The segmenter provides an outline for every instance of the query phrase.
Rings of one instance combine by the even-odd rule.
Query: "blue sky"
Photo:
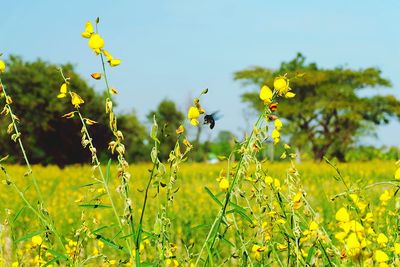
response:
[[[400,36],[399,32],[400,18],[400,1],[393,0],[381,1],[236,1],[215,1],[210,0],[196,1],[56,1],[45,0],[30,1],[1,1],[0,51],[6,54],[17,54],[28,60],[39,58],[55,63],[71,62],[77,66],[77,70],[98,90],[103,90],[103,84],[91,80],[88,74],[99,70],[98,58],[94,57],[87,46],[87,40],[79,37],[86,20],[94,20],[98,15],[101,19],[100,30],[106,42],[106,46],[114,56],[119,57],[123,60],[121,67],[111,70],[110,77],[112,85],[119,89],[118,102],[120,111],[135,110],[141,120],[145,121],[145,115],[163,99],[168,98],[177,102],[180,109],[185,110],[190,100],[207,86],[211,92],[202,100],[208,111],[220,110],[223,115],[216,128],[230,130],[238,134],[247,125],[244,114],[248,112],[248,107],[240,101],[240,93],[253,88],[243,88],[240,83],[233,81],[232,75],[234,71],[257,65],[274,68],[279,66],[280,62],[292,59],[298,51],[303,53],[309,61],[314,61],[323,67],[345,66],[357,69],[373,66],[381,69],[384,77],[392,80],[393,88],[381,90],[382,93],[391,93],[400,98]],[[399,145],[400,124],[396,122],[378,129],[379,140],[367,141],[378,144]],[[216,131],[206,131],[205,135],[211,138],[216,136]]]

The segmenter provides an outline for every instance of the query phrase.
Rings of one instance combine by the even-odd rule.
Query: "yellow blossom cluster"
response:
[[[88,41],[88,45],[97,55],[102,53],[107,59],[110,66],[113,67],[120,65],[121,61],[122,60],[113,57],[108,51],[104,49],[105,42],[103,38],[98,33],[94,31],[94,29],[93,25],[91,21],[87,21],[85,25],[85,30],[81,34],[82,37],[89,39]],[[96,23],[97,24],[99,20],[97,18]]]
[[[200,103],[199,98],[195,98],[193,102],[194,102],[194,105],[190,106],[187,114],[187,118],[189,119],[191,125],[195,126],[199,125],[199,120],[197,119],[201,116],[200,115],[205,113],[205,110],[201,107]],[[207,91],[203,91],[202,94],[208,93],[207,92]]]
[[[385,233],[376,233],[373,226],[374,220],[373,213],[363,210],[368,206],[353,195],[351,197],[356,206],[359,208],[358,215],[362,216],[359,221],[352,219],[350,214],[346,207],[341,207],[336,214],[336,218],[338,226],[341,230],[340,232],[336,233],[335,237],[344,244],[344,252],[342,252],[343,258],[350,257],[354,259],[363,259],[365,266],[372,266],[374,262],[378,264],[381,267],[389,266],[387,262],[389,261],[388,249],[389,239]],[[400,243],[394,243],[394,248],[393,252],[396,254],[400,254]]]
[[[275,115],[270,115],[277,110],[277,104],[274,100],[279,96],[283,96],[286,98],[292,98],[296,95],[291,92],[291,88],[289,86],[290,80],[285,76],[279,76],[275,78],[273,84],[275,90],[271,90],[271,88],[266,85],[262,86],[259,93],[259,97],[263,102],[264,104],[268,106],[270,112],[266,119],[274,121],[274,128],[271,134],[271,138],[273,139],[274,144],[279,143],[280,139],[280,130],[283,125],[280,119]]]
[[[6,68],[6,65],[4,61],[2,60],[0,60],[0,74],[5,72]]]

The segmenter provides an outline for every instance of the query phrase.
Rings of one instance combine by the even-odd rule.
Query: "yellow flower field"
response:
[[[102,209],[101,205],[110,204],[105,200],[93,200],[104,192],[102,188],[83,186],[93,182],[91,175],[91,166],[76,166],[63,169],[53,166],[34,166],[34,171],[44,195],[44,201],[47,205],[47,209],[54,219],[55,225],[65,239],[67,252],[74,254],[79,237],[73,232],[84,227],[95,229],[105,225],[112,227],[111,213],[110,209]],[[186,163],[180,166],[180,173],[176,183],[178,188],[170,216],[173,227],[171,237],[176,257],[183,265],[187,265],[182,260],[186,258],[189,252],[199,250],[200,245],[206,234],[207,227],[212,221],[218,211],[211,197],[205,192],[205,186],[217,195],[221,193],[217,180],[226,163],[211,165]],[[333,197],[346,191],[345,186],[334,179],[335,170],[326,163],[317,164],[308,162],[297,165],[304,192],[317,215],[308,232],[317,231],[323,225],[336,246],[344,254],[347,246],[349,255],[344,255],[344,262],[356,255],[351,255],[351,250],[356,252],[360,245],[355,235],[350,233],[345,245],[342,244],[340,223],[350,221],[347,210],[343,216],[340,210],[346,201],[341,197]],[[40,244],[42,250],[49,242],[32,214],[18,197],[13,189],[4,180],[0,190],[1,216],[1,250],[2,260],[9,263],[17,261],[16,254],[21,262],[34,263]],[[384,257],[382,253],[393,255],[392,259],[397,262],[397,255],[400,245],[397,244],[397,234],[388,228],[389,222],[396,218],[398,201],[393,196],[395,188],[382,183],[358,193],[372,213],[370,219],[374,224],[374,236],[367,242],[373,242],[370,247],[383,248],[374,257]],[[395,171],[394,162],[376,162],[340,164],[339,167],[350,189],[359,189],[374,183],[393,180]],[[108,246],[94,235],[84,241],[85,245],[80,253],[95,256],[103,252],[108,256],[106,261],[95,258],[87,264],[94,266],[99,262],[103,262],[107,265],[116,265],[126,260],[120,250]],[[132,174],[131,187],[136,220],[140,214],[150,164],[131,165],[130,170]],[[149,192],[147,217],[144,226],[144,231],[154,234],[158,205],[166,191],[162,187],[159,195],[153,187]],[[282,170],[291,167],[289,162],[272,163],[266,162],[270,176],[279,181],[282,193],[288,190]],[[17,185],[26,190],[26,195],[31,198],[34,191],[30,183],[24,180],[25,167],[19,166],[7,166],[7,172],[12,173]],[[145,239],[141,248],[147,260],[153,260],[156,253],[154,246],[149,239]],[[253,246],[256,240],[252,240],[248,245],[253,251],[251,257],[256,260],[268,252]],[[117,198],[118,181],[112,176],[110,187],[113,195]],[[251,232],[254,227],[247,221],[239,219],[238,223],[248,225],[249,233],[243,233],[251,240]],[[95,203],[100,206],[96,209],[81,206],[86,203]],[[242,186],[250,188],[254,182],[250,177]],[[14,246],[12,244],[11,239],[19,241]],[[285,244],[276,244],[284,249]],[[47,259],[51,259],[53,255],[48,255]],[[274,239],[274,234],[268,238]],[[228,250],[220,253],[230,253]],[[283,225],[288,223],[282,220]],[[236,260],[230,259],[233,264]]]

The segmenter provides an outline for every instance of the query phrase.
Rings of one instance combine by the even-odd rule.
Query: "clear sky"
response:
[[[237,133],[247,125],[243,116],[249,108],[240,101],[240,94],[249,88],[242,88],[240,83],[232,81],[232,72],[256,65],[275,68],[283,61],[291,60],[299,51],[310,61],[314,61],[323,67],[345,66],[357,69],[373,66],[381,69],[384,77],[392,80],[393,88],[380,91],[393,94],[400,98],[400,0],[376,1],[369,0],[357,1],[339,0],[333,1],[242,1],[227,0],[177,1],[104,1],[100,0],[68,1],[43,0],[27,1],[10,1],[0,0],[0,52],[19,55],[26,60],[40,58],[53,63],[71,62],[77,66],[77,70],[98,90],[102,90],[102,84],[91,80],[88,74],[99,70],[99,62],[87,46],[87,40],[80,37],[85,21],[101,17],[100,30],[106,42],[106,46],[113,55],[123,60],[121,66],[112,70],[110,74],[111,82],[120,92],[117,98],[120,112],[135,110],[141,120],[145,122],[145,115],[163,99],[168,98],[176,101],[183,112],[191,99],[207,86],[211,91],[203,100],[205,107],[208,111],[220,110],[223,115],[216,128],[230,130]],[[400,145],[400,124],[395,122],[378,130],[379,140],[371,141],[377,144]],[[217,133],[206,130],[206,136],[215,137]]]

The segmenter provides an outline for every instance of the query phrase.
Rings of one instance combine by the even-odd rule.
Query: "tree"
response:
[[[218,156],[223,156],[228,157],[235,146],[235,137],[232,132],[226,131],[220,131],[217,136],[215,140],[210,145],[210,152]]]
[[[135,113],[131,113],[127,114],[122,114],[118,116],[119,129],[123,132],[125,141],[123,142],[127,145],[126,152],[127,158],[129,162],[148,161],[150,160],[150,155],[149,136],[147,132],[145,127],[141,124],[137,117]]]
[[[159,141],[160,139],[160,145],[159,149],[160,153],[159,157],[162,160],[168,159],[170,151],[174,148],[176,141],[176,129],[183,123],[184,117],[183,113],[177,109],[176,105],[173,101],[169,100],[162,100],[159,104],[156,110],[150,112],[147,117],[152,123],[154,115],[159,126],[160,132]]]
[[[89,162],[91,158],[88,150],[82,148],[80,131],[82,126],[77,118],[69,119],[62,118],[62,115],[74,110],[68,98],[59,99],[56,97],[63,80],[57,69],[59,66],[40,60],[32,62],[25,62],[19,57],[11,56],[7,62],[8,71],[1,75],[3,82],[14,101],[12,106],[15,113],[19,118],[23,141],[31,162],[45,164],[54,163],[60,165]],[[107,150],[108,143],[111,139],[111,133],[108,128],[104,110],[104,97],[97,93],[75,71],[73,65],[65,63],[62,67],[66,76],[71,78],[71,87],[86,101],[81,107],[82,114],[87,117],[99,122],[89,127],[94,143],[102,158],[111,157]],[[6,132],[6,127],[9,122],[9,117],[1,117],[0,122],[2,126],[0,132],[1,155],[8,154],[17,162],[24,162],[17,144],[10,140],[10,136]],[[143,127],[131,116],[123,117],[119,123],[129,132],[143,131]],[[128,143],[127,150],[132,152]],[[129,124],[127,120],[134,120]],[[128,127],[138,127],[133,129]]]
[[[306,64],[304,55],[299,54],[290,62],[283,62],[278,70],[273,70],[261,67],[256,67],[239,71],[234,74],[234,79],[243,81],[245,85],[257,85],[257,91],[242,94],[242,100],[258,110],[264,108],[258,98],[259,87],[264,84],[271,85],[274,77],[286,73],[290,79],[290,85],[297,98],[283,101],[279,105],[279,115],[286,120],[286,128],[291,140],[291,144],[296,145],[300,150],[311,149],[315,160],[321,160],[324,155],[336,157],[340,160],[344,160],[347,148],[356,142],[358,137],[374,130],[374,126],[388,123],[391,118],[400,116],[400,102],[392,95],[383,96],[377,95],[369,97],[360,96],[359,92],[364,89],[371,88],[391,87],[389,80],[382,78],[380,70],[376,68],[369,68],[357,70],[340,67],[329,69],[319,68],[316,63]]]

